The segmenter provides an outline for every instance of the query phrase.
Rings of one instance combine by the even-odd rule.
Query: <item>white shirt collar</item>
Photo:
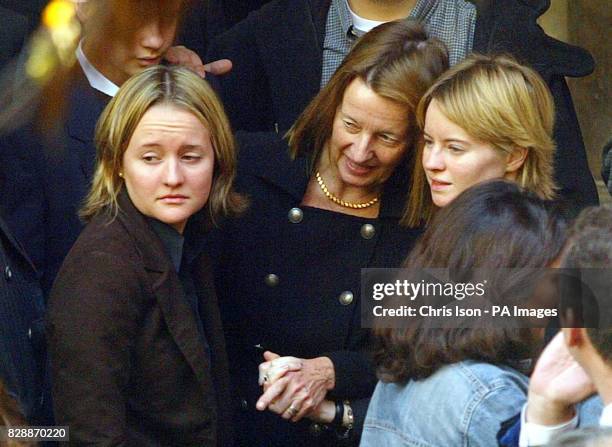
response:
[[[348,8],[351,15],[353,26],[356,30],[365,34],[374,28],[384,23],[384,21],[376,21],[367,19],[360,16],[355,13],[350,7],[348,0],[346,0]]]
[[[599,421],[601,426],[612,427],[612,403],[605,406],[603,410]]]
[[[76,50],[76,56],[83,71],[91,87],[109,96],[114,97],[117,92],[119,87],[107,78],[92,65],[86,57],[82,49],[82,39]]]

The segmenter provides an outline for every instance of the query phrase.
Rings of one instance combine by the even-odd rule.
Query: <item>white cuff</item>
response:
[[[524,447],[539,446],[546,445],[556,435],[576,428],[578,424],[578,414],[575,415],[574,418],[567,422],[558,425],[550,426],[531,423],[526,421],[526,416],[527,402],[523,407],[521,413],[521,428],[519,440],[519,446]]]

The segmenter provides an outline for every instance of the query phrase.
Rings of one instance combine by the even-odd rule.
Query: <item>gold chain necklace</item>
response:
[[[379,198],[377,197],[367,202],[361,203],[354,203],[345,201],[337,197],[329,191],[322,178],[319,172],[317,170],[316,175],[316,179],[322,191],[327,198],[333,202],[343,207],[355,209],[362,209],[367,208],[375,204],[379,201]]]

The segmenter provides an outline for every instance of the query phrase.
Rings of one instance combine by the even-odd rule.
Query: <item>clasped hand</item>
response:
[[[328,357],[319,357],[311,359],[303,359],[289,356],[281,357],[277,354],[267,351],[263,354],[266,361],[259,365],[259,383],[263,388],[263,393],[256,404],[256,408],[261,411],[268,409],[286,419],[296,422],[305,417],[311,417],[324,400],[328,391],[334,388],[335,384],[334,365]]]

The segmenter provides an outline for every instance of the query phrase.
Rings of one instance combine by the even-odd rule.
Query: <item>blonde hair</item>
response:
[[[405,118],[409,129],[407,145],[412,144],[416,133],[415,112],[421,96],[433,82],[448,66],[448,53],[443,43],[437,39],[428,37],[423,26],[416,22],[404,20],[382,24],[361,37],[327,84],[311,102],[287,134],[289,138],[290,154],[295,157],[301,154],[311,154],[312,170],[326,143],[331,137],[334,117],[343,100],[344,93],[353,80],[359,78],[378,95],[394,102],[405,108]]]
[[[522,65],[507,55],[489,56],[473,54],[443,74],[422,97],[417,109],[417,120],[419,127],[423,130],[428,106],[434,100],[446,118],[463,129],[469,135],[507,153],[518,147],[527,149],[527,157],[517,173],[517,182],[519,186],[536,194],[543,199],[554,199],[556,187],[553,177],[553,162],[555,145],[552,138],[554,122],[554,102],[549,90],[544,82],[534,70]],[[412,226],[418,226],[430,220],[434,207],[423,167],[420,162],[423,152],[423,145],[419,144],[416,163],[414,163],[408,205],[401,222]]]
[[[124,184],[119,174],[122,166],[123,155],[136,128],[145,113],[153,106],[159,104],[166,104],[181,108],[191,113],[199,119],[209,132],[215,156],[215,162],[211,192],[206,206],[209,212],[210,221],[214,223],[219,218],[239,212],[245,207],[245,200],[232,190],[236,167],[236,157],[235,144],[228,120],[219,100],[208,84],[188,69],[176,66],[165,66],[159,65],[147,69],[129,79],[105,108],[96,126],[95,139],[97,150],[97,165],[90,190],[80,214],[82,218],[88,220],[103,210],[107,210],[113,218],[119,210],[117,198]]]

